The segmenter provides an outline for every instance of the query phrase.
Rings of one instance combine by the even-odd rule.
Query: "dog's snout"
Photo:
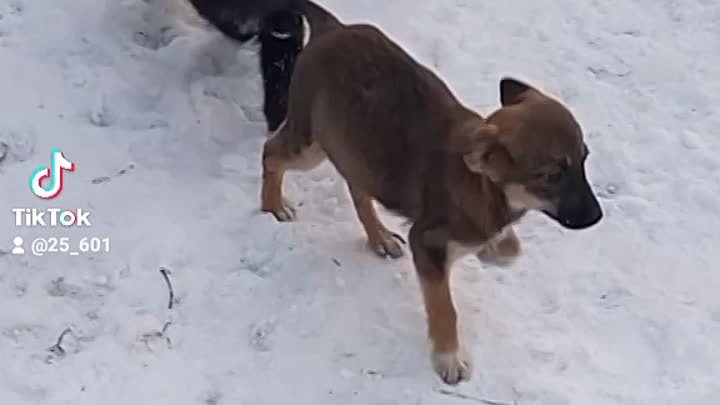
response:
[[[588,195],[582,203],[571,209],[559,209],[559,222],[564,226],[570,229],[575,229],[575,230],[588,228],[596,224],[602,219],[603,215],[600,205],[596,198],[592,195]]]
[[[598,223],[603,218],[603,212],[599,202],[586,179],[584,171],[581,171],[568,185],[562,194],[557,209],[556,220],[562,225],[567,228],[576,230],[588,228]]]

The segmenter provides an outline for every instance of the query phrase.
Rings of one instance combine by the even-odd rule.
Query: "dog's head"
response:
[[[486,175],[505,192],[507,200],[512,209],[519,211],[538,210],[543,212],[566,228],[581,229],[591,227],[600,221],[603,215],[601,207],[586,178],[585,163],[589,151],[583,140],[582,130],[570,111],[557,101],[526,84],[510,78],[505,78],[500,81],[501,108],[488,117],[484,126],[473,130],[469,136],[472,145],[464,156],[465,163],[471,171]]]

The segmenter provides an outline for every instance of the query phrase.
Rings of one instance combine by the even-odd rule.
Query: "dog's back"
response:
[[[341,174],[350,182],[366,190],[385,206],[410,217],[416,216],[421,204],[421,196],[412,194],[423,188],[413,184],[416,179],[429,177],[419,174],[432,170],[438,179],[442,174],[444,154],[433,148],[444,141],[436,139],[449,134],[447,126],[453,116],[470,112],[458,110],[454,95],[433,73],[413,60],[405,51],[392,42],[373,26],[360,24],[339,27],[312,39],[298,61],[291,89],[289,124],[295,133],[305,135],[307,144],[317,141]]]

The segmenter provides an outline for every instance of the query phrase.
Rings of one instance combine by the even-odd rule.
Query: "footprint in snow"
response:
[[[67,282],[64,277],[58,277],[45,285],[45,290],[47,294],[53,297],[64,297],[81,300],[90,298],[103,296],[114,290],[112,286],[99,280],[94,283],[90,288]]]
[[[13,15],[20,15],[24,13],[25,7],[23,3],[24,2],[18,1],[14,1],[9,4],[10,9],[10,14]]]
[[[36,140],[36,135],[34,131],[30,126],[25,128],[0,129],[0,168],[5,165],[15,162],[23,162],[29,159],[35,154]]]
[[[17,344],[21,343],[27,340],[37,340],[42,333],[44,328],[40,325],[30,324],[16,324],[5,328],[1,331],[3,336]]]
[[[272,350],[271,336],[275,330],[275,323],[271,321],[261,321],[251,327],[251,334],[250,345],[256,350],[262,352],[268,352]]]
[[[207,394],[203,402],[207,405],[218,405],[223,396],[222,393],[216,391],[212,391]]]
[[[172,27],[166,26],[154,32],[142,31],[136,31],[133,36],[133,42],[142,47],[152,50],[158,50],[169,45],[178,35]]]
[[[7,46],[9,43],[5,40],[8,36],[9,38],[10,30],[8,27],[12,26],[14,21],[21,17],[24,10],[24,5],[18,2],[14,2],[6,5],[4,7],[0,7],[0,46]]]

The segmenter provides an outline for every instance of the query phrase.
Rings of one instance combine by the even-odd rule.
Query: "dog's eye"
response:
[[[566,172],[563,170],[555,170],[551,172],[550,172],[545,175],[547,182],[552,184],[556,184],[562,181]]]
[[[550,171],[545,173],[545,178],[548,183],[552,184],[556,184],[562,182],[569,168],[569,163],[563,159],[554,169]]]
[[[560,182],[564,179],[565,172],[557,169],[550,171],[546,171],[538,173],[533,177],[538,181],[544,182],[548,184],[555,184]]]

